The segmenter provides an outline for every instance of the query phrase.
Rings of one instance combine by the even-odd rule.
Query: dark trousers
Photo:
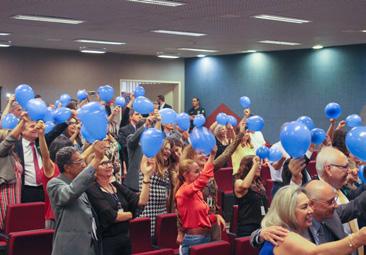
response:
[[[239,223],[237,233],[237,237],[241,237],[250,236],[252,232],[253,232],[261,227],[260,224],[249,224],[240,226],[240,224]]]
[[[128,236],[124,234],[120,234],[122,235],[118,235],[110,237],[103,237],[102,242],[103,251],[103,255],[130,255],[131,253],[131,244]]]
[[[273,198],[276,192],[282,187],[283,187],[283,183],[278,181],[275,181],[273,184],[273,186],[271,192],[272,198]]]
[[[30,186],[24,185],[22,190],[21,199],[22,203],[39,202],[44,202],[45,200],[44,195],[43,186]]]

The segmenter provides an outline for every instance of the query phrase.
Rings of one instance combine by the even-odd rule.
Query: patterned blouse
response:
[[[165,171],[163,178],[159,177],[159,175],[155,173],[151,176],[150,183],[151,181],[150,187],[150,191],[149,198],[148,202],[144,208],[144,210],[140,213],[139,217],[149,217],[151,220],[151,236],[155,236],[155,225],[156,215],[168,213],[167,212],[168,201],[171,184],[168,171]],[[140,170],[139,175],[139,191],[141,191],[143,178],[142,172]]]

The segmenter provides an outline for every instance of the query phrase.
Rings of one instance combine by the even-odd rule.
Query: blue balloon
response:
[[[341,107],[338,103],[332,102],[328,104],[327,104],[324,110],[325,114],[328,119],[336,119],[341,115],[342,109],[341,111]]]
[[[65,94],[61,95],[59,100],[61,103],[63,107],[65,107],[70,103],[72,98],[71,97],[69,94]]]
[[[272,147],[269,149],[269,153],[268,157],[269,161],[274,162],[279,161],[282,157],[282,153],[279,149]]]
[[[70,109],[65,107],[60,107],[54,111],[54,120],[56,124],[64,123],[65,122],[71,117],[72,113]]]
[[[145,95],[145,92],[144,87],[143,87],[139,85],[135,88],[134,92],[134,96],[136,97],[143,96]]]
[[[231,126],[235,127],[237,124],[237,119],[233,116],[229,115],[228,117],[228,121],[231,125]]]
[[[106,112],[104,106],[97,102],[90,102],[79,109],[77,113],[78,117],[82,123],[82,125],[86,131],[87,135],[86,139],[90,141],[93,140],[103,140],[107,136],[108,126],[108,120]]]
[[[355,127],[353,128],[347,133],[346,138],[346,144],[347,148],[351,154],[352,153],[355,156],[363,161],[366,161],[366,127],[364,126],[358,126],[360,127]]]
[[[345,121],[346,121],[347,126],[352,128],[355,127],[362,126],[362,120],[360,116],[356,114],[352,114],[347,117]]]
[[[222,113],[220,113],[216,116],[216,120],[218,124],[223,125],[225,126],[228,122],[229,121],[228,117],[226,113],[220,112]]]
[[[168,108],[164,108],[160,110],[159,109],[159,113],[161,117],[161,122],[163,125],[170,124],[176,124],[177,118],[177,113],[172,109]]]
[[[138,96],[134,101],[133,105],[133,109],[137,112],[141,114],[148,114],[154,111],[154,106],[152,102],[147,98],[143,96]]]
[[[181,113],[177,115],[177,123],[180,129],[185,131],[189,129],[190,127],[190,116],[186,113]]]
[[[47,109],[43,119],[44,122],[53,122],[54,120],[54,112],[52,108],[51,107],[47,107]]]
[[[306,116],[302,116],[298,118],[297,121],[299,121],[306,125],[309,130],[311,130],[315,128],[314,122],[313,121],[310,117]]]
[[[198,127],[202,127],[205,123],[206,120],[204,116],[205,115],[199,114],[197,115],[196,115],[193,121],[194,126]]]
[[[18,124],[20,120],[13,114],[12,113],[8,113],[4,118],[2,121],[2,129],[14,129]]]
[[[58,108],[59,107],[61,103],[60,100],[56,100],[55,103],[55,108]]]
[[[114,93],[114,88],[109,85],[103,85],[105,86],[100,86],[97,91],[98,94],[101,100],[108,103],[109,102],[113,99]]]
[[[250,108],[251,102],[250,98],[246,96],[242,96],[240,99],[240,103],[241,105],[244,109],[249,108]]]
[[[291,157],[296,158],[302,157],[308,149],[311,143],[311,133],[307,127],[302,123],[297,121],[293,121],[284,126],[281,131],[280,135],[280,139],[281,143],[285,150]]]
[[[95,142],[97,140],[91,136],[84,126],[82,126],[80,130],[82,136],[87,142],[91,144]]]
[[[311,143],[314,144],[318,145],[322,143],[325,139],[326,138],[326,134],[324,130],[319,128],[315,128],[311,130]]]
[[[269,157],[269,149],[265,146],[260,146],[258,149],[257,147],[256,154],[260,159],[264,159]]]
[[[78,100],[81,101],[85,100],[88,96],[88,92],[84,89],[82,90],[78,90],[77,95]]]
[[[365,184],[366,182],[366,175],[365,177],[366,171],[365,173],[366,168],[365,170],[366,166],[365,165],[361,165],[360,167],[359,165],[358,174],[358,175],[360,179],[362,182],[363,183]]]
[[[35,121],[42,120],[43,120],[47,112],[47,106],[43,100],[39,99],[30,99],[27,104],[26,106],[26,110],[31,120]]]
[[[249,131],[260,131],[262,130],[264,126],[264,122],[263,118],[257,115],[250,117],[247,120],[247,126]]]
[[[21,84],[17,86],[15,90],[15,97],[17,102],[25,109],[27,104],[29,100],[34,98],[35,95],[32,88],[27,84]]]
[[[119,97],[116,97],[115,102],[116,105],[122,108],[125,106],[126,102],[125,98],[121,96],[117,96]]]
[[[215,146],[216,145],[216,141],[214,135],[205,127],[194,127],[190,134],[190,137],[192,148],[205,154],[209,154]]]
[[[56,126],[55,123],[51,122],[53,121],[48,121],[46,122],[45,123],[45,134],[47,134],[51,131],[52,131],[55,126]]]
[[[142,135],[140,141],[141,148],[144,155],[149,158],[154,157],[160,150],[162,146],[164,141],[164,137],[163,132],[159,130],[154,128],[150,128],[146,130],[145,130]]]

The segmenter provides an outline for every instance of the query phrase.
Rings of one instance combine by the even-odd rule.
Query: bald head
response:
[[[306,184],[305,189],[307,192],[310,199],[322,199],[323,196],[327,197],[326,195],[335,193],[334,192],[334,189],[327,183],[323,181],[318,180],[314,180]]]

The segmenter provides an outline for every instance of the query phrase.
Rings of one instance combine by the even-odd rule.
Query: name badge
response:
[[[265,210],[264,206],[261,206],[261,215],[264,216],[265,216],[266,213]]]

